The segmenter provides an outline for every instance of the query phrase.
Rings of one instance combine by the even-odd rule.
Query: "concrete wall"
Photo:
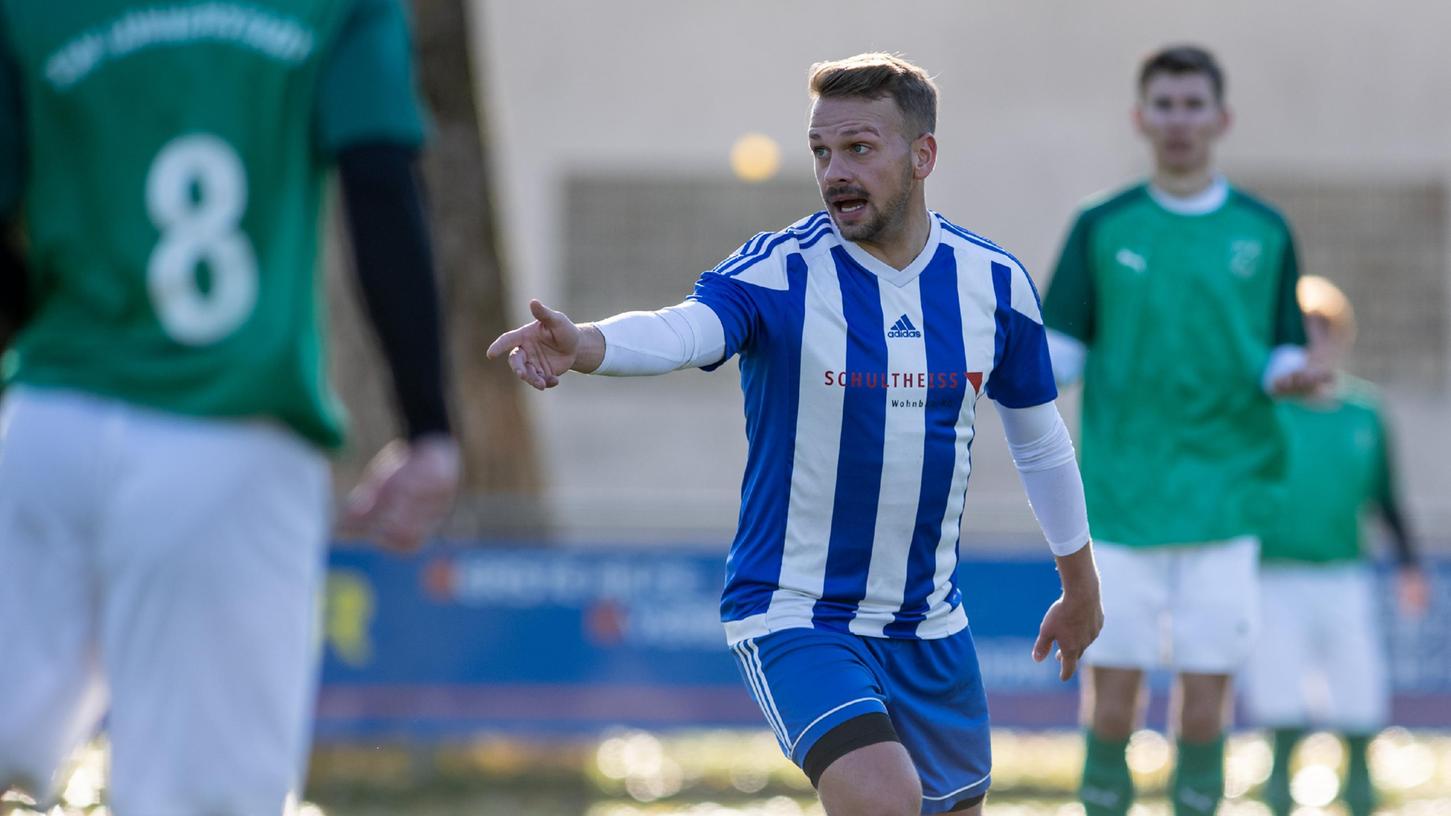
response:
[[[780,178],[813,187],[805,140],[805,71],[812,62],[868,50],[898,51],[934,72],[942,92],[939,164],[928,185],[928,205],[1012,248],[1043,281],[1075,203],[1145,172],[1146,154],[1129,127],[1134,71],[1143,54],[1170,41],[1194,41],[1215,49],[1225,66],[1235,125],[1220,154],[1231,177],[1446,181],[1451,161],[1451,65],[1443,55],[1451,5],[1426,2],[1361,3],[1344,0],[1223,1],[1210,4],[996,0],[903,2],[738,0],[729,3],[664,0],[475,0],[477,53],[489,76],[479,94],[491,107],[501,208],[519,318],[530,295],[558,302],[566,290],[561,217],[566,179],[576,175],[728,179],[729,146],[743,132],[765,132],[786,149]],[[732,373],[685,373],[649,383],[574,378],[550,394],[532,395],[553,486],[548,497],[567,536],[586,538],[723,538],[733,527],[743,450],[739,396]],[[1451,436],[1441,428],[1451,408],[1444,386],[1395,396],[1413,511],[1429,534],[1451,522],[1445,483]],[[969,531],[1033,532],[990,411],[985,413],[967,518]],[[657,306],[680,299],[697,273],[720,259],[717,251],[681,271],[682,287],[659,294]],[[1068,394],[1064,412],[1074,415],[1076,394]]]

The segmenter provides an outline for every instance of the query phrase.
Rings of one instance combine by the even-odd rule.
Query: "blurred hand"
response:
[[[1405,565],[1398,569],[1396,584],[1399,611],[1404,617],[1419,618],[1425,615],[1429,607],[1429,584],[1424,572],[1418,565]]]
[[[339,529],[341,535],[368,538],[391,550],[405,552],[416,550],[437,528],[451,508],[457,489],[461,468],[459,446],[450,436],[426,435],[411,442],[395,440],[384,447],[369,463],[360,482],[348,497]]]
[[[1062,596],[1052,604],[1043,619],[1033,650],[1034,662],[1043,662],[1047,657],[1055,641],[1058,645],[1057,658],[1060,662],[1060,680],[1066,681],[1074,675],[1078,661],[1088,646],[1095,640],[1103,625],[1104,617],[1101,605],[1098,578],[1090,543],[1072,555],[1056,558],[1064,590]]]
[[[1306,397],[1314,395],[1332,384],[1334,377],[1333,370],[1315,362],[1311,362],[1301,368],[1285,373],[1272,381],[1270,391],[1272,395],[1282,397]]]
[[[488,358],[494,359],[507,352],[509,365],[520,379],[539,390],[544,390],[558,385],[559,377],[580,362],[581,340],[586,331],[571,321],[564,313],[549,308],[537,300],[530,300],[530,310],[536,321],[503,334],[492,343],[487,351]],[[599,365],[599,358],[584,362],[593,362],[585,370],[592,370]],[[599,350],[602,356],[603,341],[600,337]]]

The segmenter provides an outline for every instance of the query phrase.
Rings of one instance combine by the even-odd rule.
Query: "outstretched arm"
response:
[[[561,375],[571,370],[587,373],[594,372],[604,357],[605,341],[598,328],[588,324],[576,324],[563,313],[547,306],[538,300],[530,300],[530,309],[535,321],[500,335],[486,351],[491,360],[507,354],[509,365],[519,378],[539,390],[555,387]]]
[[[490,359],[507,353],[511,367],[520,379],[540,390],[556,386],[561,375],[570,370],[612,376],[636,376],[661,374],[675,370],[721,362],[726,351],[723,324],[712,308],[693,300],[653,312],[627,312],[596,323],[575,324],[564,314],[534,300],[529,305],[535,321],[500,336],[488,349]]]
[[[1079,658],[1096,637],[1103,624],[1097,572],[1094,564],[1082,484],[1071,439],[1054,404],[1050,402],[1026,408],[999,408],[1009,446],[1032,507],[1057,562],[1064,593],[1046,612],[1033,652],[1034,660],[1042,662],[1057,642],[1061,679],[1066,680],[1074,675]]]

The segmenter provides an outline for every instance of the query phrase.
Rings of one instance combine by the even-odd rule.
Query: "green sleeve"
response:
[[[416,147],[423,142],[425,128],[421,103],[417,95],[408,20],[399,0],[355,0],[323,65],[318,99],[317,124],[319,146],[330,154],[356,144],[382,142]]]
[[[1272,347],[1285,345],[1306,346],[1307,342],[1303,314],[1298,303],[1296,292],[1299,276],[1298,254],[1294,237],[1286,225],[1285,245],[1281,264]]]
[[[21,199],[25,166],[25,134],[27,130],[23,116],[21,83],[18,69],[10,49],[8,26],[0,15],[0,226],[13,219]]]
[[[1043,314],[1045,326],[1073,337],[1087,344],[1091,344],[1095,333],[1095,290],[1091,263],[1089,235],[1091,231],[1089,219],[1081,213],[1074,223],[1063,246],[1043,301]]]

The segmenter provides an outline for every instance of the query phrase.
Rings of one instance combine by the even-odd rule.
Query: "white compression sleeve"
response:
[[[592,373],[609,376],[636,376],[661,374],[684,368],[701,366],[722,361],[725,349],[724,327],[714,310],[699,301],[688,300],[680,304],[652,312],[637,311],[620,314],[595,323],[607,341],[602,364]]]
[[[1082,375],[1086,364],[1087,348],[1083,342],[1067,334],[1051,329],[1046,329],[1046,335],[1055,382],[1060,387],[1070,385],[1078,380]]]
[[[1090,535],[1082,484],[1071,438],[1054,403],[1018,409],[997,406],[1009,447],[1032,508],[1052,552],[1058,556],[1070,555],[1089,542]]]

